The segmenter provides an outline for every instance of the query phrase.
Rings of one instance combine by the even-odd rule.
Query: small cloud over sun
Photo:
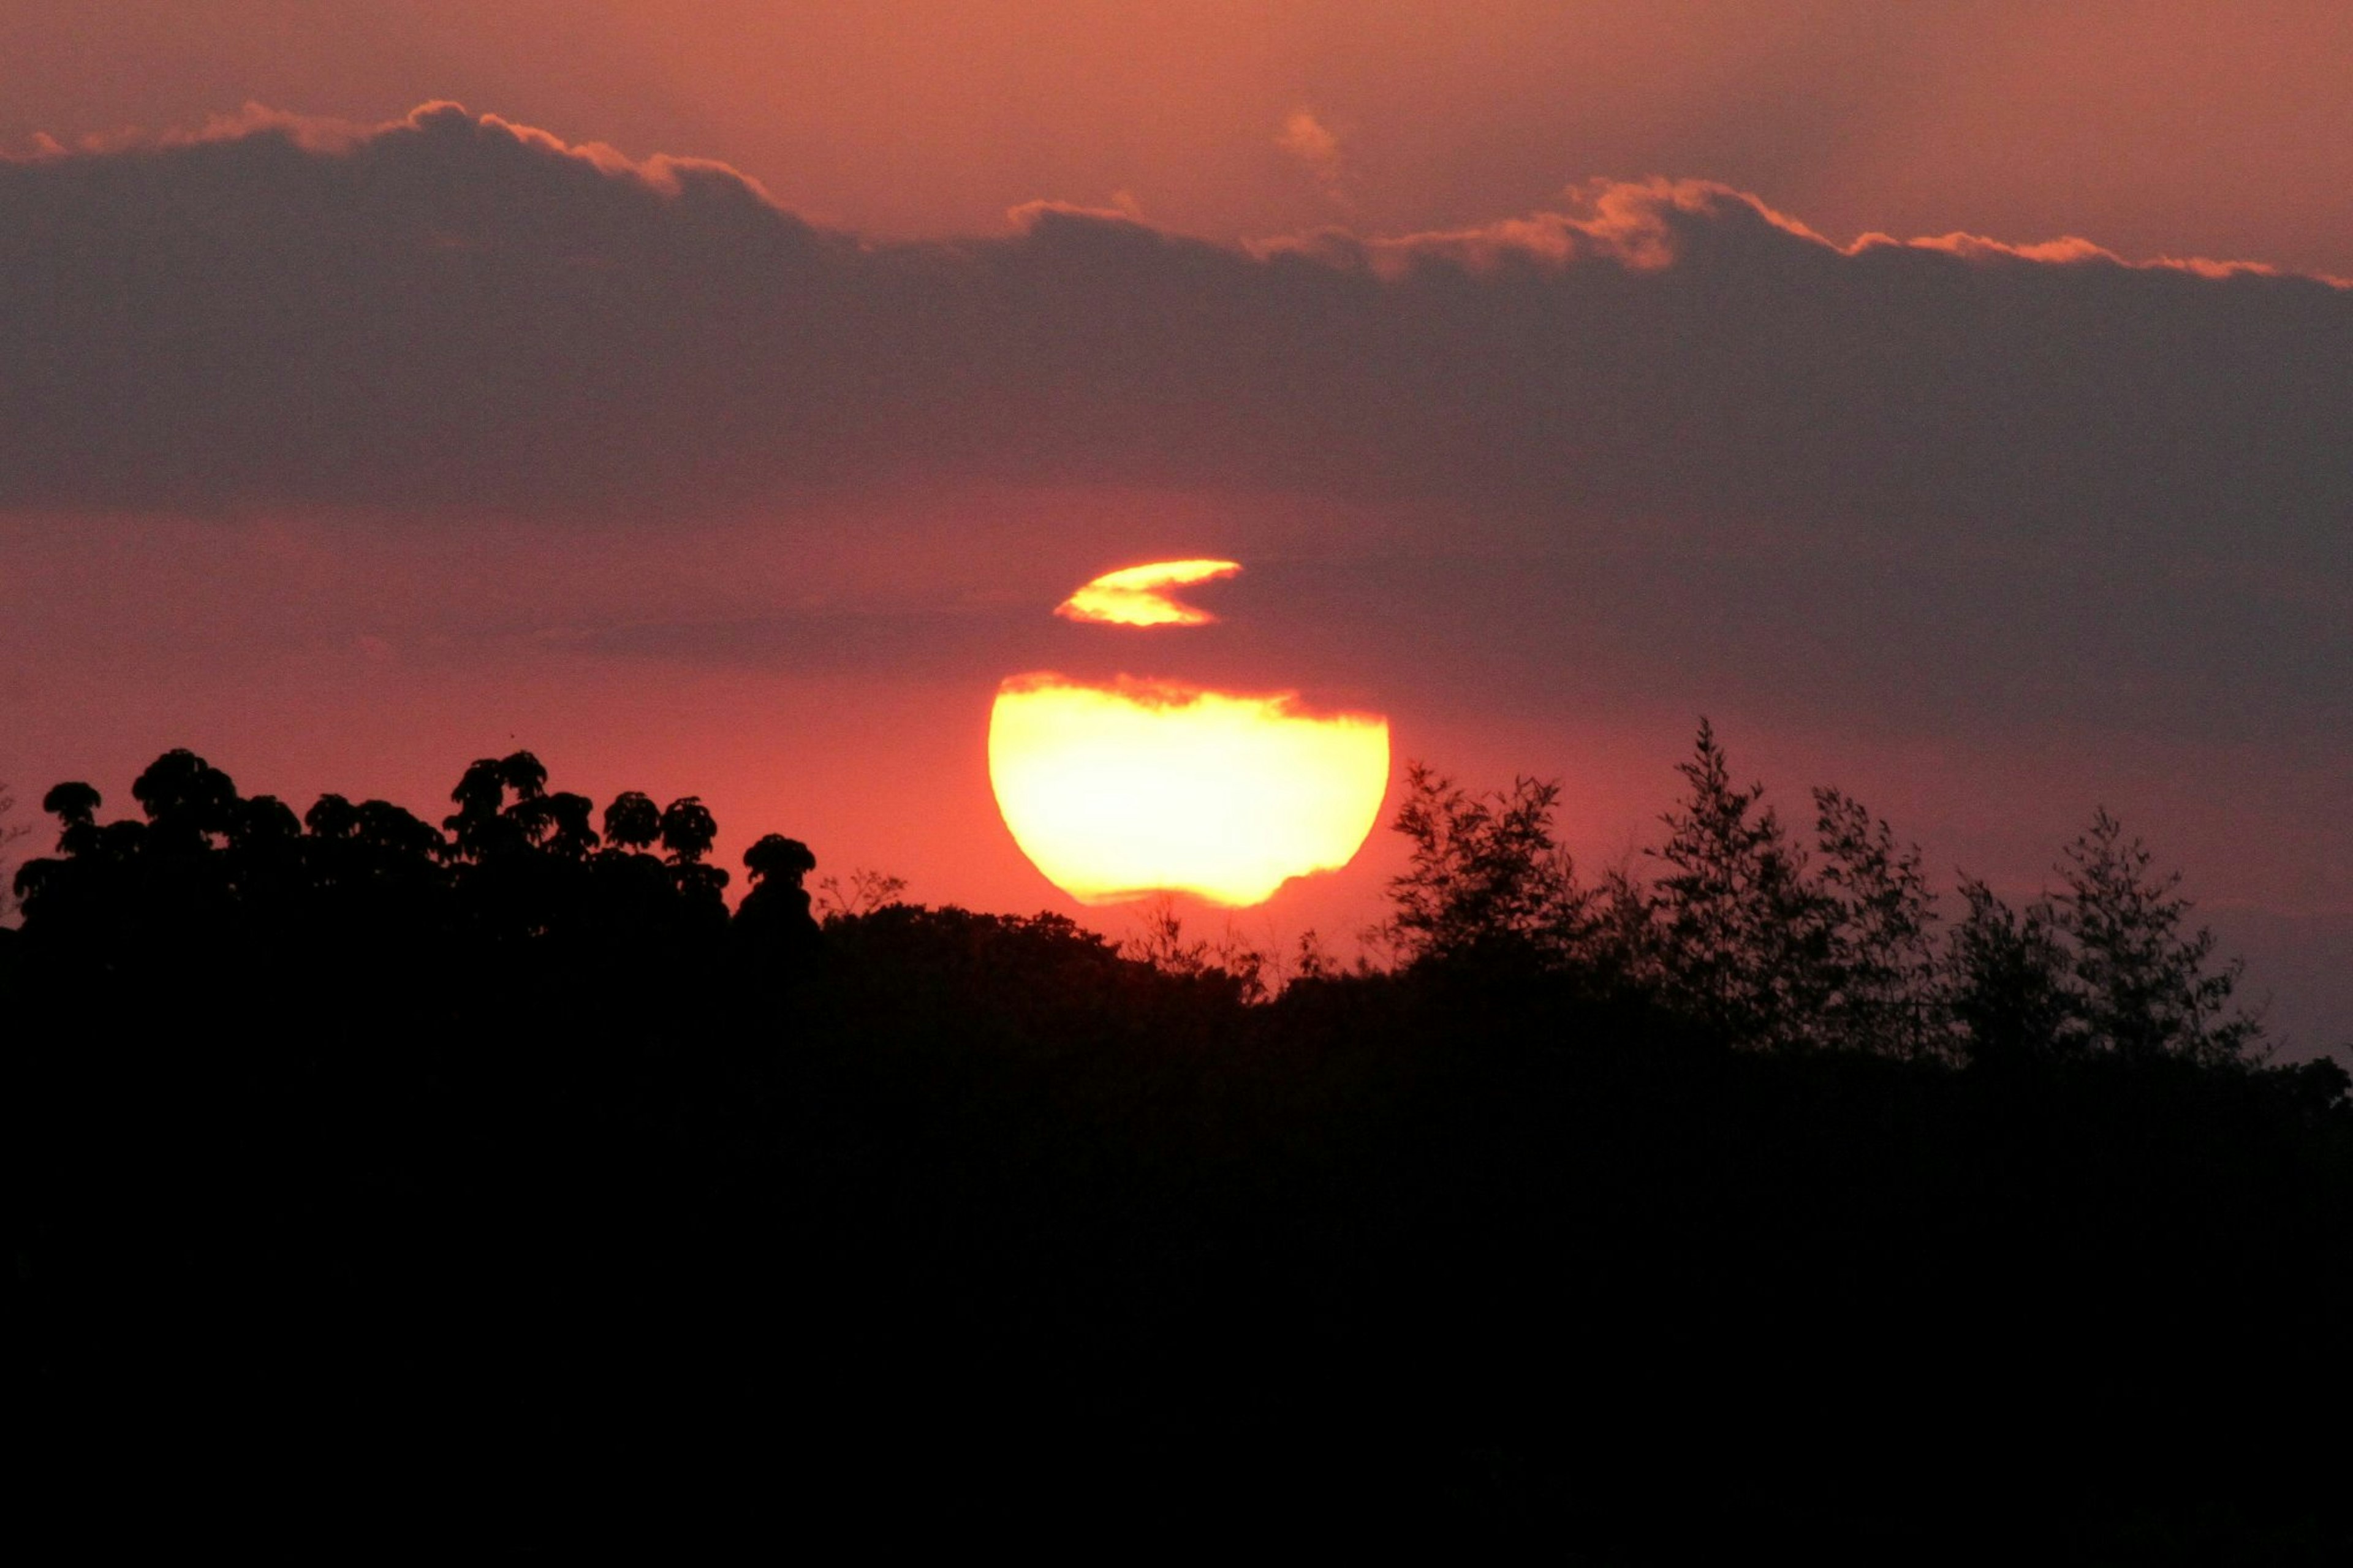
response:
[[[1056,608],[1055,615],[1080,623],[1133,626],[1200,626],[1215,623],[1216,616],[1178,601],[1166,591],[1239,574],[1240,564],[1227,560],[1192,559],[1145,564],[1108,573],[1084,584]]]

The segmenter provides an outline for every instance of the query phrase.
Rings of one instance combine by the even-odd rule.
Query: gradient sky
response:
[[[0,772],[26,792],[86,775],[122,806],[138,764],[179,742],[299,805],[326,787],[433,806],[473,755],[530,745],[566,789],[703,794],[737,845],[771,827],[807,837],[828,870],[886,867],[927,900],[1067,908],[1020,858],[988,805],[982,737],[997,678],[1040,666],[1285,686],[1391,714],[1398,749],[1476,781],[1560,774],[1572,843],[1604,861],[1647,837],[1700,712],[1794,816],[1810,782],[1847,786],[1931,854],[2028,894],[2096,803],[2152,837],[2306,1048],[2353,1033],[2353,235],[2334,198],[2353,175],[2353,16],[2338,5],[125,5],[33,4],[0,14]],[[1248,569],[1201,594],[1219,625],[1170,635],[1068,626],[1050,612],[1081,581],[1137,560],[1211,555]],[[1368,919],[1395,851],[1379,841],[1360,867],[1243,919],[1259,935]]]

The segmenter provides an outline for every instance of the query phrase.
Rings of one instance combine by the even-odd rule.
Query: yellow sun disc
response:
[[[1109,903],[1163,890],[1187,892],[1233,907],[1263,902],[1289,878],[1338,868],[1354,856],[1376,824],[1389,773],[1389,740],[1386,719],[1362,713],[1315,714],[1291,693],[1246,695],[1130,679],[1092,685],[1039,673],[1007,679],[996,698],[989,732],[989,771],[1000,810],[1019,847],[1050,880],[1084,903]]]

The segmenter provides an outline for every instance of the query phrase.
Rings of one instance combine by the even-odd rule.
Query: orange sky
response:
[[[997,680],[1040,659],[990,641],[1111,567],[1207,553],[1246,563],[1199,645],[1219,679],[1387,711],[1397,750],[1480,782],[1557,773],[1572,844],[1604,861],[1647,836],[1700,711],[1796,818],[1810,783],[1844,784],[1952,866],[2027,892],[2095,803],[2144,827],[2222,920],[2307,1046],[2353,1005],[2353,760],[2341,721],[2353,680],[2353,569],[2345,534],[2353,300],[2313,285],[1822,247],[1738,194],[1822,235],[2085,237],[2126,257],[2243,258],[2353,278],[2353,7],[2338,4],[1577,4],[1570,0],[918,4],[18,0],[0,8],[0,152],[195,128],[245,103],[374,124],[444,98],[575,142],[723,161],[786,210],[867,240],[951,237],[955,244],[827,249],[721,179],[692,203],[659,200],[447,114],[384,154],[410,174],[390,181],[223,148],[202,176],[130,155],[0,167],[1,326],[57,327],[29,383],[0,383],[0,774],[25,794],[81,773],[121,805],[141,763],[189,743],[256,791],[378,793],[429,811],[471,757],[531,745],[565,789],[703,795],[734,846],[772,828],[812,841],[828,872],[879,866],[927,899],[1071,910],[1019,856],[988,804],[984,732]],[[1431,287],[1374,285],[1335,243],[1303,268],[1157,240],[1468,228],[1562,205],[1565,186],[1658,174],[1729,187],[1622,187],[1678,259],[1629,273],[1605,237],[1525,289],[1421,247]],[[1275,900],[1278,935],[1367,919],[1398,853],[1380,833],[1358,867]],[[1008,238],[1007,209],[1039,198],[1131,213],[1148,228],[1071,217]],[[607,294],[575,262],[636,242]],[[47,255],[62,222],[90,254]]]
[[[1982,232],[2021,241],[2082,233],[2130,255],[2194,252],[2353,275],[2353,242],[2339,198],[2353,178],[2353,9],[2333,0],[2148,0],[2060,5],[1982,0],[1773,0],[1665,5],[1641,0],[866,0],[855,5],[603,0],[384,0],[347,6],[301,0],[16,0],[0,11],[0,143],[194,124],[252,100],[310,114],[380,121],[438,96],[635,154],[685,151],[730,162],[763,181],[786,206],[862,231],[909,236],[991,230],[1008,207],[1040,196],[1097,205],[1129,200],[1157,225],[1223,239],[1335,221],[1381,232],[1479,222],[1545,204],[1564,185],[1592,177],[1702,176],[1751,190],[1829,234]],[[1326,142],[1283,135],[1302,110],[1330,140]]]

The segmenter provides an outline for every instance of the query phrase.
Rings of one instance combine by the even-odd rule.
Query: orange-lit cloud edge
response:
[[[383,136],[427,131],[436,121],[455,121],[511,138],[517,147],[576,162],[606,176],[629,180],[665,196],[677,199],[698,176],[737,184],[779,213],[791,214],[756,178],[720,160],[661,153],[636,159],[602,142],[570,142],[550,132],[486,112],[477,116],[454,100],[431,99],[396,119],[371,122],[286,111],[249,100],[235,114],[214,114],[201,127],[150,132],[135,129],[79,137],[70,146],[44,132],[35,132],[24,151],[0,150],[0,163],[30,163],[230,142],[255,136],[276,136],[308,154],[347,158]]]
[[[2106,266],[2127,270],[2183,272],[2214,281],[2238,277],[2297,278],[2353,291],[2353,279],[2255,261],[2164,256],[2137,261],[2077,236],[2013,244],[1961,231],[1905,239],[1873,230],[1842,246],[1748,193],[1712,180],[1651,178],[1641,181],[1595,179],[1567,188],[1564,207],[1457,229],[1368,238],[1335,226],[1252,242],[1244,248],[1261,258],[1301,257],[1367,272],[1388,280],[1402,279],[1431,261],[1449,262],[1472,272],[1487,273],[1510,265],[1563,268],[1580,260],[1610,259],[1630,271],[1656,271],[1674,265],[1683,253],[1685,227],[1692,220],[1738,216],[1850,259],[1884,249],[1930,250],[1978,265]]]
[[[1757,223],[1850,258],[1884,248],[1936,251],[1978,265],[2106,266],[2131,270],[2179,271],[2215,281],[2239,277],[2298,278],[2352,291],[2353,279],[2242,259],[2164,256],[2137,260],[2077,236],[2016,244],[1961,231],[1903,239],[1873,230],[1842,246],[1737,187],[1707,179],[1651,177],[1637,181],[1597,177],[1566,188],[1563,207],[1461,228],[1370,237],[1330,226],[1228,247],[1195,240],[1263,261],[1306,258],[1394,280],[1432,261],[1484,272],[1507,264],[1560,267],[1577,260],[1608,258],[1635,271],[1672,266],[1683,250],[1678,221],[1745,210]],[[460,119],[486,132],[506,135],[521,147],[559,155],[676,200],[700,181],[733,183],[778,212],[800,221],[752,176],[721,161],[660,153],[635,159],[601,142],[571,142],[547,131],[438,99],[421,103],[399,118],[373,123],[281,110],[253,100],[195,129],[79,138],[70,146],[37,132],[24,150],[0,153],[0,163],[40,163],[260,135],[278,136],[314,155],[350,156],[380,137],[420,132],[437,120]],[[1124,212],[1040,199],[1009,208],[1007,222],[1024,234],[1057,214],[1125,224],[1144,233],[1182,238]],[[896,247],[845,235],[841,237],[872,249]]]

